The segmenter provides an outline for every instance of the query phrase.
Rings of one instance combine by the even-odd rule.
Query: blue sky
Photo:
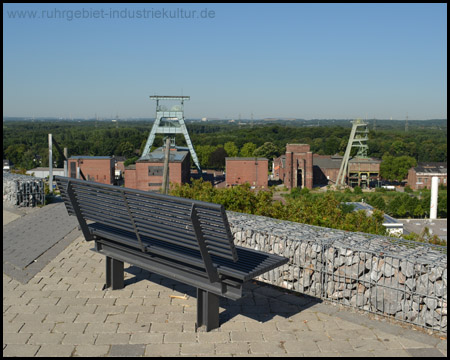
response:
[[[185,117],[190,118],[245,118],[288,117],[309,119],[322,118],[349,118],[406,119],[447,118],[447,4],[138,4],[3,4],[3,115],[7,116],[98,117],[154,117],[155,105],[149,95],[190,95],[192,100],[185,103]]]

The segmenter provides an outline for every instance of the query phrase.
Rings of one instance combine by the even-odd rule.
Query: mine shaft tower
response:
[[[356,157],[363,158],[367,158],[368,151],[368,147],[367,143],[369,130],[368,129],[368,124],[361,119],[357,119],[351,122],[353,124],[350,135],[346,150],[341,164],[336,182],[336,185],[345,185],[346,174],[348,176],[348,166],[350,155],[352,148],[358,148],[357,152]]]
[[[171,147],[175,147],[175,134],[183,134],[194,163],[198,170],[199,174],[201,174],[201,169],[200,164],[187,130],[184,119],[184,101],[190,100],[190,96],[164,96],[154,95],[149,98],[156,101],[156,117],[142,154],[141,159],[147,156],[150,152],[156,134],[164,134],[166,138],[171,137]],[[181,105],[175,105],[170,108],[159,104],[160,100],[169,101],[180,101]]]

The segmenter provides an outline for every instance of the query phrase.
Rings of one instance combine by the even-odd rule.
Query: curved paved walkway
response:
[[[3,273],[3,356],[261,356],[432,356],[447,356],[447,338],[428,334],[423,330],[385,320],[376,320],[373,315],[359,313],[351,309],[290,293],[278,288],[257,282],[252,283],[246,291],[248,296],[238,301],[221,300],[220,328],[210,332],[195,332],[196,304],[195,289],[173,280],[149,273],[133,266],[125,267],[125,289],[101,291],[105,275],[105,257],[89,250],[94,246],[79,236],[24,285]]]

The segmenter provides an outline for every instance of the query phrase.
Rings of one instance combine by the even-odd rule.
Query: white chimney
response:
[[[437,215],[438,197],[438,177],[434,176],[431,180],[431,193],[430,214],[430,219],[432,220],[437,219]]]

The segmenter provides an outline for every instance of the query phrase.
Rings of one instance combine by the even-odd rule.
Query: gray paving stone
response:
[[[91,333],[86,334],[78,333],[80,334],[74,333],[67,333],[62,335],[64,335],[63,341],[62,339],[61,343],[67,345],[94,345],[95,341],[97,337],[97,334]]]
[[[271,355],[285,354],[286,352],[285,350],[282,342],[250,342],[249,345],[251,354],[273,354]]]
[[[145,352],[146,345],[142,344],[126,344],[124,345],[111,345],[110,351],[109,352],[109,356],[114,357],[134,357],[143,356]]]
[[[412,349],[406,349],[407,353],[414,357],[445,357],[445,355],[439,350],[435,348],[416,348]]]
[[[45,345],[60,344],[64,336],[64,334],[55,334],[53,333],[43,334],[36,333],[32,335],[28,341],[28,344],[35,345]]]
[[[90,345],[82,344],[76,346],[74,355],[76,356],[83,357],[98,357],[107,355],[109,351],[110,347],[109,345]]]
[[[3,333],[3,344],[26,344],[28,340],[32,335],[33,334],[19,333]]]
[[[176,356],[180,354],[180,350],[181,346],[180,344],[149,344],[151,345],[146,345],[145,352],[144,356],[149,356],[153,357],[160,356]]]
[[[221,343],[225,343],[230,342],[230,333],[225,331],[223,332],[215,332],[212,331],[208,332],[199,332],[198,335],[198,342],[201,343],[216,343],[214,344]]]
[[[162,344],[164,335],[163,333],[135,333],[131,334],[130,344]]]
[[[130,334],[126,334],[110,333],[106,334],[100,333],[102,334],[98,334],[95,344],[96,345],[118,345],[129,344]]]
[[[181,343],[180,355],[197,356],[214,356],[215,354],[215,348],[214,344],[206,343]]]
[[[71,345],[51,344],[53,345],[42,345],[36,355],[38,357],[71,357],[73,354],[75,350],[75,346]]]
[[[3,356],[6,357],[31,357],[35,356],[38,351],[40,347],[41,346],[35,345],[13,344],[8,344],[3,350]]]
[[[300,354],[313,351],[315,352],[319,352],[319,350],[318,346],[314,342],[306,340],[298,340],[296,341],[286,341],[283,345],[287,353],[291,353]]]
[[[185,332],[181,333],[177,332],[169,332],[164,334],[164,343],[196,343],[197,341],[197,333],[193,332],[189,332],[185,333]]]

